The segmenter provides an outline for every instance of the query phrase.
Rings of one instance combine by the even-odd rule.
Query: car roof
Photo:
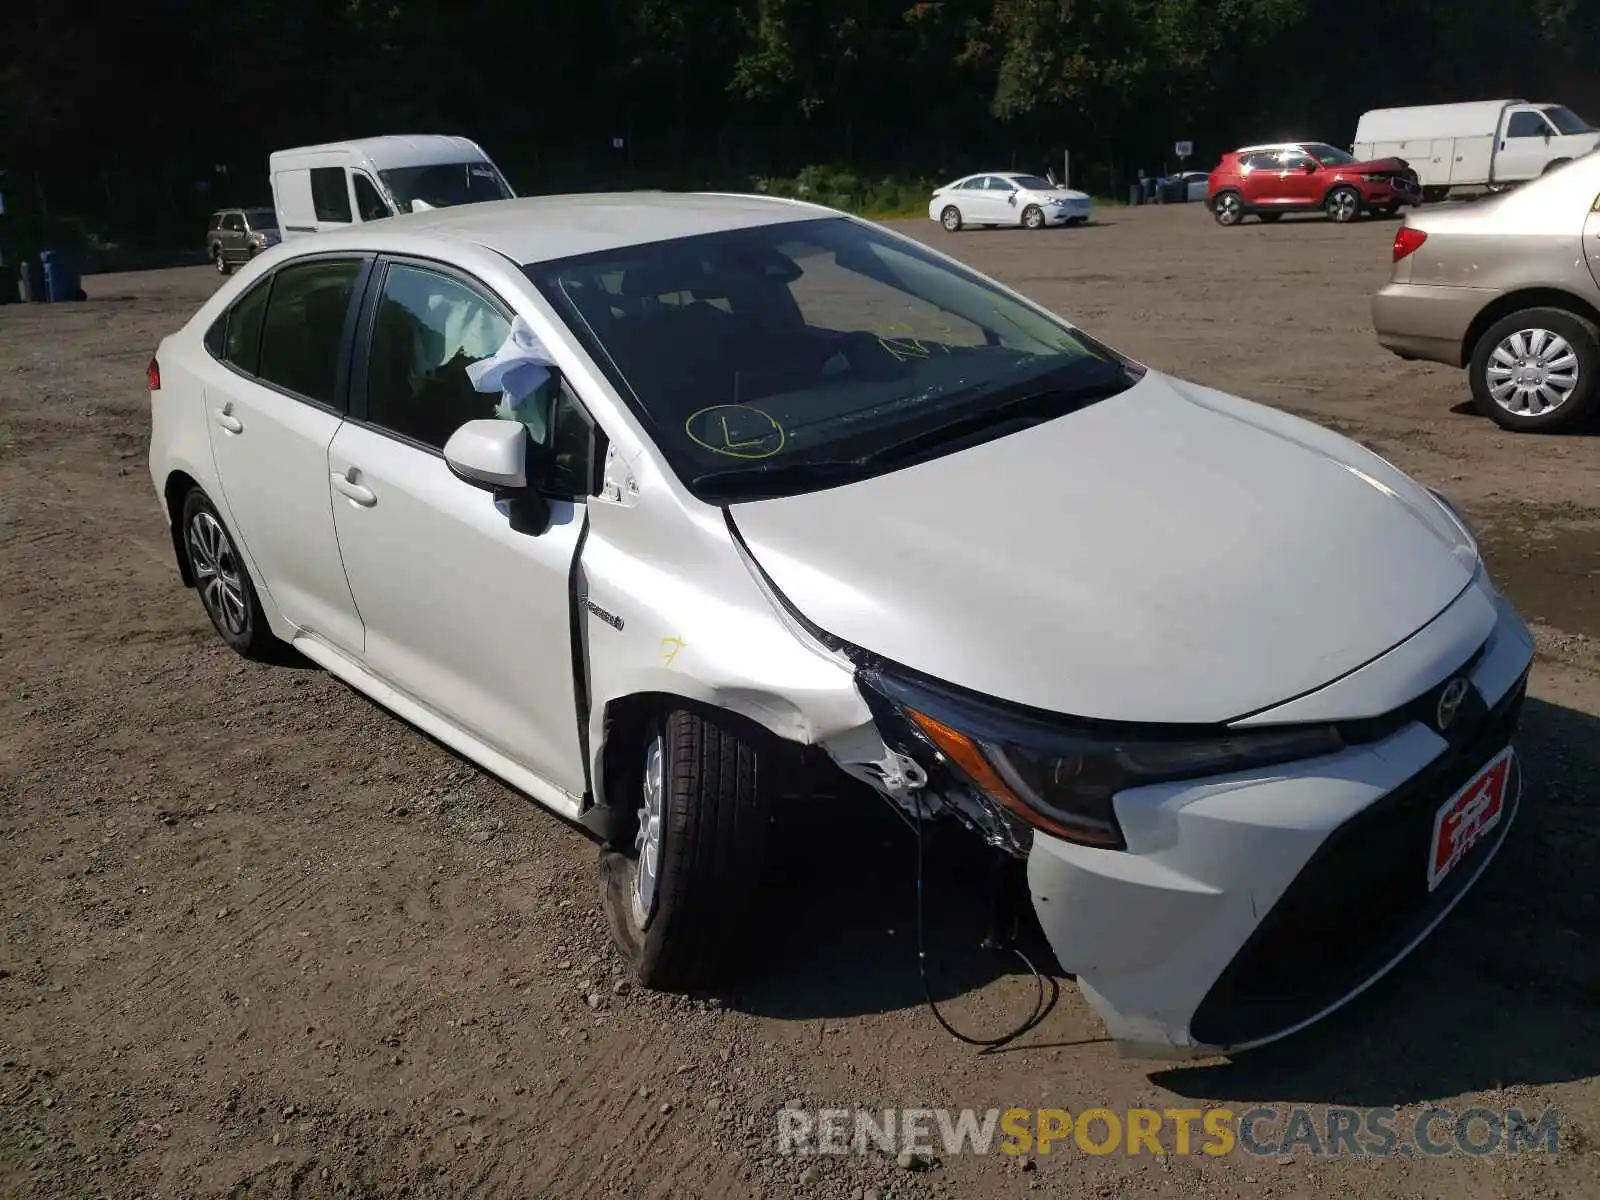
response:
[[[453,206],[396,216],[355,227],[365,244],[388,233],[447,237],[481,246],[526,264],[708,233],[844,215],[821,206],[770,196],[711,193],[623,192],[526,197]]]
[[[1240,147],[1232,152],[1236,154],[1288,150],[1298,150],[1309,145],[1334,146],[1334,143],[1321,139],[1307,139],[1299,141],[1281,142],[1257,144]]]
[[[431,165],[441,161],[441,155],[456,154],[473,161],[486,156],[480,147],[470,139],[457,135],[424,134],[378,136],[287,148],[271,153],[268,165],[300,156],[340,152],[364,155],[383,168]]]

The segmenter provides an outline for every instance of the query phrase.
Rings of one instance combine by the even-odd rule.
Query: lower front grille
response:
[[[1526,676],[1470,731],[1422,772],[1336,829],[1280,898],[1210,990],[1190,1022],[1193,1038],[1208,1045],[1242,1045],[1277,1035],[1326,1011],[1387,968],[1470,884],[1515,818],[1521,770],[1507,782],[1506,811],[1497,830],[1470,851],[1433,892],[1428,892],[1426,867],[1437,809],[1512,739],[1518,724],[1526,688]]]

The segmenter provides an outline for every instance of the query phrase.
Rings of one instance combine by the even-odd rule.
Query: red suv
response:
[[[1391,215],[1403,205],[1420,205],[1421,197],[1417,175],[1402,158],[1389,158],[1363,162],[1325,143],[1307,142],[1248,146],[1225,155],[1210,175],[1206,202],[1219,225],[1235,226],[1252,213],[1265,222],[1276,221],[1284,212],[1324,211],[1330,220],[1347,223],[1365,211]]]

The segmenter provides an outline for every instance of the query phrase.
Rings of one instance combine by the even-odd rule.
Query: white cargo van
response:
[[[283,150],[271,154],[268,169],[282,239],[426,208],[509,198],[515,195],[490,157],[473,141],[457,136],[421,135],[377,137]]]
[[[1359,120],[1352,152],[1359,159],[1403,157],[1418,174],[1425,200],[1437,200],[1453,193],[1481,192],[1528,181],[1600,146],[1600,132],[1565,106],[1517,100],[1487,101],[1379,109],[1364,113]]]

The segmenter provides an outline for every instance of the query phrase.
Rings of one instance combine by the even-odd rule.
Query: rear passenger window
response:
[[[356,281],[361,271],[361,260],[318,260],[286,266],[276,273],[260,337],[258,378],[316,402],[336,405],[339,355]]]
[[[271,284],[270,278],[258,283],[250,289],[210,327],[205,338],[205,346],[211,354],[246,374],[255,375],[258,366],[261,326]]]
[[[251,289],[229,312],[223,355],[224,360],[252,375],[256,373],[259,365],[262,323],[270,290],[270,281],[264,281]]]
[[[314,210],[318,221],[348,223],[352,222],[352,212],[344,168],[314,168],[309,171]]]

